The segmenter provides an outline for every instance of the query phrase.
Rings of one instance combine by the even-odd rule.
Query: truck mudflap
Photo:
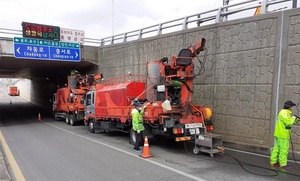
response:
[[[77,112],[77,120],[80,121],[84,121],[84,112]]]

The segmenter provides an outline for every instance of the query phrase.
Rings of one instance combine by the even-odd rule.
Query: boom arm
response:
[[[195,78],[194,69],[194,64],[193,60],[199,53],[205,49],[205,44],[206,40],[204,38],[200,38],[194,45],[184,49],[180,50],[178,56],[172,56],[170,64],[166,63],[165,59],[161,59],[161,67],[160,72],[161,76],[165,78],[165,83],[167,84],[171,82],[177,81],[181,82],[180,93],[176,90],[169,85],[167,92],[168,97],[172,99],[174,103],[178,100],[180,96],[180,104],[184,107],[188,105],[192,101],[193,87],[193,79]]]
[[[189,47],[190,51],[191,49],[192,54],[192,58],[196,57],[199,53],[205,49],[205,45],[206,41],[204,38],[202,38],[198,40],[194,45]]]

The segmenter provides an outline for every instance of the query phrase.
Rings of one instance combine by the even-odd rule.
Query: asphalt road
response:
[[[258,181],[279,180],[300,180],[300,168],[296,166],[291,170],[286,171],[278,169],[272,170],[269,169],[268,157],[259,155],[228,150],[225,150],[225,154],[218,154],[212,159],[208,154],[192,155],[193,144],[176,143],[171,141],[163,141],[154,143],[150,143],[151,158],[140,158],[138,154],[133,152],[133,146],[128,143],[129,139],[128,135],[122,133],[106,134],[108,133],[91,134],[84,125],[74,126],[67,125],[62,121],[56,121],[45,111],[31,104],[24,101],[19,97],[11,97],[2,92],[0,96],[0,130],[16,161],[24,177],[28,181],[55,181],[62,180],[66,181],[87,180],[121,180],[125,181],[134,180],[144,181],[149,180],[204,180],[213,181],[217,180],[232,181],[254,180]],[[41,121],[37,120],[38,112],[43,116]],[[14,168],[9,168],[10,175],[14,174]],[[239,161],[244,163],[239,165]],[[9,163],[6,164],[10,167]]]

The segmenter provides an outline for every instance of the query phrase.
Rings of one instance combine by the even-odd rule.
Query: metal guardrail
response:
[[[100,39],[90,38],[85,38],[85,42],[84,45],[98,46],[113,45],[111,44],[122,43],[129,41],[142,39],[143,38],[156,36],[169,33],[188,29],[206,25],[211,24],[218,23],[230,20],[246,17],[253,16],[255,11],[259,7],[261,7],[260,14],[263,14],[271,12],[288,8],[289,7],[283,7],[282,4],[289,2],[293,3],[293,0],[247,0],[242,2],[221,7],[200,13],[191,15],[162,23],[143,28],[136,30],[115,35]],[[0,35],[5,34],[6,36],[11,35],[22,35],[22,30],[14,30],[10,29],[0,28]],[[281,5],[280,7],[276,9],[276,5]],[[271,8],[275,8],[272,10]]]

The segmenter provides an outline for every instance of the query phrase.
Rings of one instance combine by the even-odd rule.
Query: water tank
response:
[[[146,98],[150,101],[156,101],[156,93],[157,93],[156,89],[153,89],[153,87],[159,85],[160,83],[160,66],[161,62],[159,61],[151,61],[153,62],[148,62],[147,67],[147,71],[146,90],[147,90],[146,94]]]

